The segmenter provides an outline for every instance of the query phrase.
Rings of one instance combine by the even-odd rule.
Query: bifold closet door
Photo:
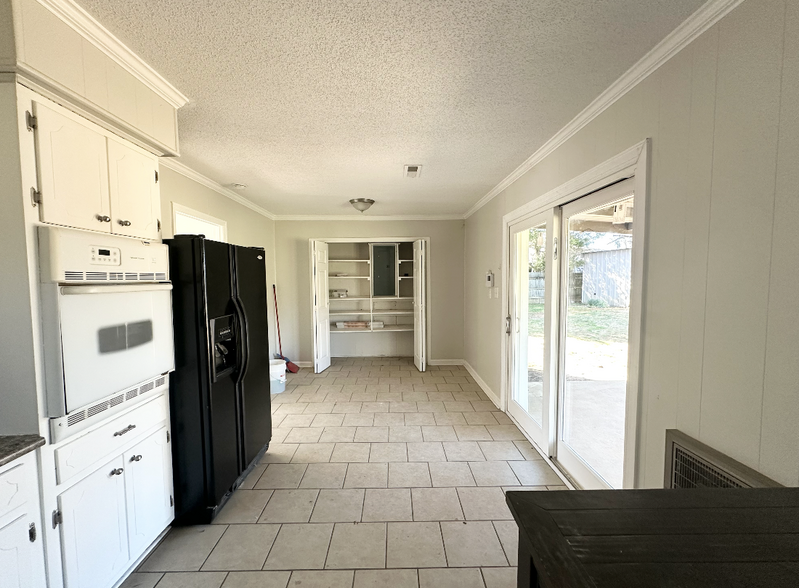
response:
[[[314,373],[319,373],[331,366],[330,337],[330,316],[328,278],[328,244],[320,241],[312,241],[312,266],[314,338]]]
[[[418,370],[422,372],[426,370],[426,297],[426,245],[424,240],[416,240],[413,247],[414,254],[413,275],[414,297],[413,305],[414,313],[414,363]]]

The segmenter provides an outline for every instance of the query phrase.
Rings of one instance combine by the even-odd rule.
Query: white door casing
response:
[[[112,231],[117,234],[152,239],[159,239],[160,192],[156,177],[158,162],[156,157],[134,147],[125,145],[112,139],[108,139],[108,152],[111,223]]]
[[[36,129],[36,145],[38,165],[40,200],[40,218],[44,222],[111,233],[106,137],[81,124],[72,118],[59,113],[35,101],[33,107],[37,122]]]
[[[328,276],[328,243],[320,241],[312,241],[312,254],[313,266],[312,270],[314,321],[314,373],[320,373],[331,366],[330,333],[330,318]]]
[[[426,370],[427,357],[426,352],[426,266],[427,261],[425,240],[421,239],[413,242],[414,259],[413,272],[414,298],[413,302],[414,316],[414,363],[418,370],[422,372]]]

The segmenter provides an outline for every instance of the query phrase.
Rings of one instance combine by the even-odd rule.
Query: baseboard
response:
[[[432,366],[437,366],[456,365],[460,366],[465,365],[464,360],[460,359],[438,359],[440,360],[429,359],[427,363]]]
[[[293,363],[299,367],[302,368],[312,368],[313,366],[313,362],[311,361],[295,361],[291,363]]]
[[[464,366],[475,381],[494,404],[498,410],[502,410],[499,396],[495,393],[479,375],[476,371],[466,360],[460,365],[464,365]]]

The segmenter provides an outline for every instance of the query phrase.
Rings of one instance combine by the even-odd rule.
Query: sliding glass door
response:
[[[510,318],[508,326],[511,332],[511,366],[510,370],[511,400],[508,410],[533,439],[540,448],[547,449],[550,443],[551,420],[550,409],[554,406],[545,390],[552,386],[553,362],[551,329],[553,324],[551,319],[553,304],[553,276],[558,268],[547,259],[554,246],[554,215],[550,212],[529,218],[511,226],[510,237],[511,267],[516,278],[510,297]]]
[[[509,366],[511,390],[509,412],[531,437],[582,488],[622,488],[624,481],[626,422],[632,418],[628,396],[628,348],[632,270],[634,184],[631,178],[510,226],[510,359]]]

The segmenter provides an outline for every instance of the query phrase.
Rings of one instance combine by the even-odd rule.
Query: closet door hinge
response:
[[[41,204],[41,192],[32,187],[30,191],[31,199],[32,206],[35,207],[39,204]]]
[[[53,510],[51,518],[52,524],[52,528],[56,530],[57,526],[63,523],[63,518],[62,514],[60,510]]]
[[[155,183],[158,183],[159,179],[159,175],[157,170],[154,171]]]
[[[168,444],[171,440],[170,432],[168,431],[166,431],[166,440]]]
[[[33,115],[28,111],[26,111],[26,126],[27,130],[31,132],[37,128],[37,117]]]
[[[511,334],[511,316],[506,316],[505,320],[505,324],[506,334]]]
[[[170,495],[170,507],[172,507],[174,506],[174,502],[173,497],[174,496]]]

